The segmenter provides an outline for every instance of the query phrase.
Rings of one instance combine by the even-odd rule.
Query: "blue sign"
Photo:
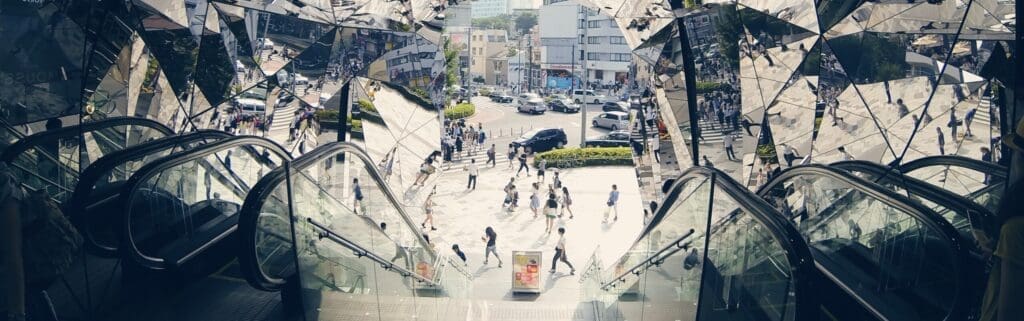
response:
[[[547,76],[546,87],[550,89],[567,89],[571,88],[572,84],[572,78],[568,77]]]

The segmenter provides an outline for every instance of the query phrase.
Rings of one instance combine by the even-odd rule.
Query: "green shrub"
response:
[[[562,168],[594,166],[622,165],[627,166],[633,166],[632,151],[627,147],[589,147],[585,148],[572,148],[556,149],[538,154],[534,160],[535,167],[542,158],[548,160],[548,166]],[[575,160],[580,160],[583,162],[573,161]]]
[[[323,121],[338,121],[340,112],[336,110],[321,109],[314,112],[318,120]]]
[[[359,99],[357,102],[361,111],[371,112],[376,113],[377,111],[373,103],[368,100],[364,99]]]
[[[453,107],[444,108],[445,118],[453,120],[469,117],[475,114],[475,106],[470,103],[460,103]]]
[[[696,85],[697,93],[701,93],[699,94],[714,92],[712,91],[723,89],[725,85],[721,83],[715,82],[697,82]]]

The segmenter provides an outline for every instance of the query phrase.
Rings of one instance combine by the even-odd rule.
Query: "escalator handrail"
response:
[[[223,139],[233,136],[225,132],[216,130],[202,130],[178,136],[169,136],[140,144],[108,154],[92,163],[82,171],[74,191],[65,206],[66,212],[71,214],[71,219],[82,230],[86,246],[98,253],[104,253],[110,256],[116,256],[118,249],[105,246],[98,243],[89,232],[91,229],[85,228],[91,218],[85,216],[94,189],[97,182],[113,169],[127,162],[144,157],[156,152],[207,139]]]
[[[129,117],[113,117],[102,120],[64,127],[57,129],[44,131],[31,135],[25,137],[12,144],[0,154],[0,161],[7,162],[13,161],[17,156],[38,145],[56,138],[70,137],[80,135],[86,132],[90,132],[116,126],[144,126],[159,131],[167,136],[171,136],[175,133],[165,125],[154,120],[145,118]]]
[[[1000,179],[1006,180],[1008,173],[1008,168],[993,162],[989,162],[957,155],[938,155],[919,158],[899,165],[896,167],[905,174],[923,168],[937,166],[950,166],[961,167],[988,174]]]
[[[904,188],[912,194],[917,195],[951,210],[972,222],[977,222],[979,227],[987,232],[991,232],[991,228],[995,215],[985,207],[960,195],[913,177],[903,174],[899,171],[888,168],[873,162],[861,160],[838,161],[828,165],[844,170],[866,172],[876,176],[871,181],[877,183],[882,182],[895,185]]]
[[[136,191],[140,188],[142,183],[170,168],[187,162],[201,159],[217,152],[235,147],[258,145],[272,151],[286,161],[292,158],[282,146],[271,140],[255,136],[237,136],[206,145],[184,152],[170,155],[146,164],[130,177],[123,186],[119,196],[120,204],[124,205],[122,228],[122,253],[134,261],[146,267],[156,270],[165,269],[163,259],[147,256],[141,252],[131,233],[132,209],[132,201]],[[197,248],[204,248],[206,244]]]
[[[295,159],[287,166],[281,166],[269,172],[250,190],[239,212],[239,237],[241,244],[239,258],[240,267],[244,273],[249,284],[258,289],[269,291],[277,291],[285,284],[286,280],[273,278],[265,274],[260,266],[256,251],[256,236],[260,213],[266,200],[280,184],[285,184],[287,172],[301,173],[305,169],[321,161],[326,157],[333,157],[343,152],[358,157],[366,164],[367,173],[379,186],[391,205],[395,205],[396,210],[410,230],[416,231],[416,225],[412,220],[399,200],[384,181],[370,157],[359,146],[346,142],[332,142],[318,147]],[[429,244],[421,233],[413,233],[419,244]],[[431,247],[423,247],[433,258],[438,256]]]
[[[692,179],[707,178],[711,185],[713,194],[716,186],[734,200],[744,212],[750,214],[752,218],[767,227],[771,235],[785,252],[792,270],[796,293],[802,293],[809,294],[797,296],[797,319],[801,319],[805,316],[809,318],[816,311],[813,293],[813,278],[807,277],[815,274],[814,261],[807,243],[797,229],[780,215],[774,211],[773,207],[763,199],[752,193],[730,176],[714,168],[700,166],[688,169],[678,176],[651,221],[634,243],[644,241],[646,237],[669,213],[673,204],[679,200],[686,182]],[[678,240],[665,248],[680,247]],[[711,199],[708,206],[713,206],[715,200]],[[632,269],[625,273],[633,273]],[[648,258],[645,262],[652,260]]]
[[[841,182],[852,188],[901,211],[906,213],[938,233],[952,248],[954,260],[953,273],[958,285],[951,309],[945,320],[958,320],[960,316],[966,316],[975,304],[973,295],[966,290],[975,271],[970,262],[971,255],[968,250],[970,242],[965,241],[952,224],[935,212],[924,205],[894,191],[863,179],[841,170],[819,164],[807,164],[788,168],[763,185],[756,191],[759,196],[766,197],[774,188],[792,178],[803,175],[824,176]],[[861,303],[868,302],[837,278],[832,278],[842,289]]]
[[[434,281],[423,277],[416,273],[408,270],[401,266],[397,265],[351,241],[336,233],[324,225],[315,221],[311,218],[306,218],[306,221],[316,228],[323,232],[323,238],[328,239],[353,251],[357,257],[366,257],[381,265],[386,270],[394,270],[404,277],[412,277],[419,282],[425,283],[429,286],[437,287],[437,285]]]

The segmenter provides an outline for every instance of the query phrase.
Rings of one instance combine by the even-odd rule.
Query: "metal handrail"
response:
[[[958,285],[952,308],[945,320],[958,320],[960,316],[965,316],[971,312],[973,293],[967,293],[966,288],[971,281],[971,277],[980,265],[973,264],[969,261],[972,257],[967,249],[969,242],[965,242],[959,232],[945,219],[924,205],[896,192],[838,169],[818,164],[809,164],[787,168],[770,181],[764,184],[756,193],[766,198],[773,189],[778,188],[791,179],[800,176],[823,176],[842,182],[851,188],[865,194],[905,213],[919,221],[939,234],[950,246],[953,253],[954,260],[952,268]],[[862,304],[878,318],[884,319],[886,317],[867,305],[867,301],[838,278],[832,278],[842,290]],[[818,263],[818,269],[827,276],[831,275]]]
[[[685,240],[694,234],[694,229],[690,229],[687,233],[678,238],[670,244],[657,251],[639,263],[628,269],[619,275],[611,279],[612,281],[607,282],[600,287],[605,290],[609,288],[614,287],[615,283],[624,281],[629,274],[639,274],[636,272],[642,270],[651,265],[654,265],[661,258],[663,253],[666,258],[677,252],[678,251],[674,249],[687,247],[689,242],[682,244]]]
[[[87,227],[91,218],[85,217],[90,201],[94,201],[92,193],[97,182],[113,169],[130,161],[151,155],[152,153],[207,139],[224,139],[232,136],[226,132],[211,130],[202,130],[184,135],[165,137],[134,146],[108,154],[94,162],[81,172],[78,183],[65,206],[72,219],[83,233],[86,247],[96,254],[101,256],[112,257],[118,255],[118,250],[98,243],[91,233],[91,229]]]
[[[286,283],[286,279],[278,279],[265,274],[260,266],[255,247],[257,228],[259,216],[266,199],[272,196],[273,192],[280,184],[284,184],[289,171],[303,173],[303,170],[320,162],[327,157],[334,157],[339,154],[344,153],[356,156],[366,164],[367,172],[372,180],[381,186],[381,191],[398,213],[409,229],[416,231],[417,227],[392,191],[388,188],[374,163],[366,153],[359,146],[346,142],[335,142],[322,145],[292,161],[286,170],[285,165],[275,169],[266,174],[258,183],[253,186],[246,198],[239,212],[239,237],[242,251],[239,255],[240,266],[244,273],[249,284],[258,289],[269,291],[277,291]],[[421,246],[430,256],[436,258],[438,254],[430,247],[425,245],[429,244],[421,233],[413,233]]]
[[[438,286],[433,280],[427,279],[413,272],[406,269],[399,265],[396,265],[384,258],[379,256],[372,252],[334,232],[327,227],[315,221],[311,218],[307,218],[306,221],[316,228],[322,231],[320,236],[331,240],[353,251],[357,257],[367,257],[381,265],[386,270],[394,270],[404,277],[412,277],[419,282],[425,283],[431,286]]]
[[[1008,174],[1008,168],[995,163],[954,155],[939,155],[937,156],[930,156],[917,159],[899,165],[896,167],[905,174],[922,168],[936,166],[953,166],[966,168],[991,175],[1001,179],[1006,179]]]
[[[151,269],[159,270],[164,269],[163,259],[149,256],[141,252],[132,235],[132,208],[133,200],[142,183],[170,168],[191,161],[201,159],[217,152],[235,147],[255,145],[264,147],[272,151],[284,160],[289,160],[291,157],[284,148],[275,142],[264,138],[252,136],[239,136],[223,140],[181,153],[171,155],[145,165],[129,178],[122,188],[119,198],[120,202],[125,208],[123,215],[123,233],[126,243],[122,246],[130,257],[140,264]]]
[[[0,161],[9,162],[19,155],[43,142],[51,141],[53,139],[71,137],[80,135],[86,132],[90,132],[106,128],[118,126],[142,126],[151,128],[169,136],[175,134],[172,130],[163,124],[151,119],[131,117],[114,117],[94,122],[90,122],[37,133],[23,138],[6,148],[0,155]]]

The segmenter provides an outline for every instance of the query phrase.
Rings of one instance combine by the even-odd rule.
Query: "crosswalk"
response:
[[[486,151],[491,144],[495,144],[496,158],[495,167],[507,167],[509,162],[507,157],[508,149],[508,145],[513,139],[509,137],[491,140],[489,138],[484,145],[474,150],[470,147],[465,147],[461,155],[454,155],[451,163],[453,167],[449,170],[455,169],[456,165],[460,171],[462,166],[470,163],[470,159],[475,159],[476,164],[482,167],[488,160]]]

